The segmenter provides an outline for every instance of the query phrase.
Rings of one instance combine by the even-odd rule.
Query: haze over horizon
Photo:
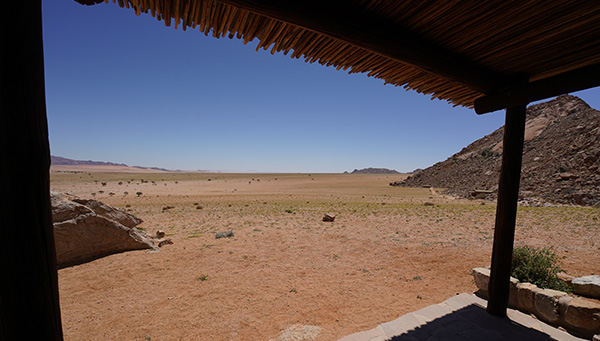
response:
[[[444,160],[472,142],[494,131],[505,123],[502,111],[479,116],[469,109],[457,107],[415,92],[384,84],[382,80],[305,62],[262,50],[256,52],[256,41],[244,45],[241,40],[207,37],[196,30],[184,30],[167,27],[149,14],[135,15],[133,10],[122,8],[114,3],[83,7],[72,0],[44,0],[43,5],[44,42],[47,110],[52,155],[79,160],[91,160],[170,169],[239,172],[337,173],[371,167],[386,168],[409,172]],[[600,108],[600,89],[591,89],[573,94],[581,98],[594,108]]]

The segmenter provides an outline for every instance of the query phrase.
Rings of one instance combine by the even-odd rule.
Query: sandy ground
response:
[[[444,197],[429,189],[405,189],[387,185],[403,176],[384,175],[147,173],[52,173],[52,189],[86,198],[94,198],[131,212],[144,220],[140,227],[152,234],[163,229],[174,243],[155,251],[136,251],[113,255],[89,263],[59,270],[60,299],[65,340],[246,340],[293,339],[294,330],[319,340],[334,340],[343,336],[372,328],[381,323],[463,292],[472,292],[476,289],[470,274],[471,268],[489,265],[492,245],[495,206],[492,202],[460,200]],[[574,275],[598,274],[600,267],[600,212],[592,207],[519,208],[516,245],[551,246],[562,259],[563,269]],[[215,232],[234,230],[235,237],[216,239]],[[338,215],[333,223],[320,220],[327,211]]]

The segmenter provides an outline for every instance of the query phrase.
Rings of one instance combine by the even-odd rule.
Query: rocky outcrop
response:
[[[580,336],[591,339],[596,334],[600,334],[600,301],[587,299],[580,297],[574,297],[560,291],[540,288],[533,284],[529,283],[521,283],[516,279],[511,277],[511,281],[509,295],[509,307],[517,309],[524,312],[533,314],[543,321],[556,326],[561,326],[574,335]],[[475,283],[479,290],[477,294],[487,299],[490,270],[485,268],[473,268],[473,274]]]
[[[593,109],[577,97],[568,95],[564,95],[550,101],[530,106],[527,110],[526,126],[520,192],[520,199],[523,204],[535,205],[550,204],[572,204],[593,206],[600,204],[600,111]],[[413,175],[403,181],[394,182],[390,185],[417,187],[427,185],[438,188],[445,188],[449,194],[470,198],[477,189],[477,197],[496,198],[502,150],[503,127],[474,142],[453,156]]]
[[[141,219],[95,200],[85,200],[74,198],[55,192],[51,192],[51,200],[57,261],[58,269],[91,261],[112,254],[131,250],[150,249],[155,247],[154,239],[134,227],[142,222]]]

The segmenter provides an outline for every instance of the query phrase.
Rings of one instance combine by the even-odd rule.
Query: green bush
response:
[[[558,264],[558,256],[554,253],[552,249],[547,248],[539,249],[527,246],[514,248],[511,269],[511,276],[517,278],[519,281],[532,283],[541,288],[553,289],[568,292],[572,291],[568,285],[557,277],[557,273],[563,271]]]

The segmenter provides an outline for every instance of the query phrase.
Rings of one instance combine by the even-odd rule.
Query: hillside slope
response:
[[[550,101],[530,106],[527,110],[527,116],[520,190],[520,198],[525,202],[536,205],[546,203],[593,205],[600,205],[600,111],[594,109],[576,96],[564,95]],[[470,198],[475,190],[491,190],[490,198],[495,198],[497,191],[502,151],[503,127],[474,142],[449,158],[415,174],[405,180],[389,184],[396,186],[408,186],[413,187],[426,185],[446,189],[449,194]]]

